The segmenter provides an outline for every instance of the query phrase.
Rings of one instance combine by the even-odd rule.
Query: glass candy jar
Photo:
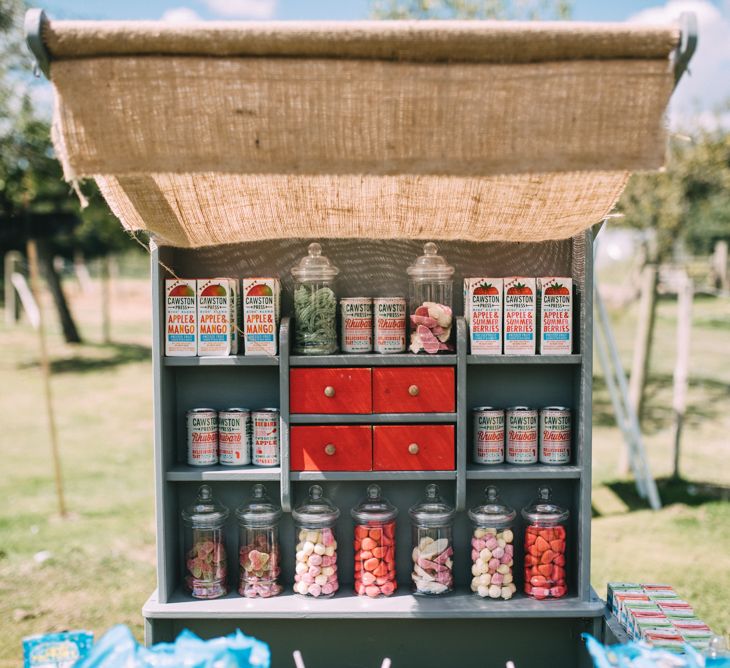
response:
[[[339,588],[337,569],[337,543],[335,539],[334,526],[341,512],[323,494],[322,486],[314,485],[309,488],[308,498],[304,503],[293,510],[292,515],[295,523],[296,537],[296,558],[294,591],[303,595],[324,598],[331,597]]]
[[[408,267],[410,320],[411,324],[410,351],[416,353],[423,351],[433,354],[440,351],[453,350],[453,346],[450,342],[453,318],[452,313],[452,300],[454,268],[447,263],[444,257],[439,255],[436,244],[429,242],[424,245],[424,255],[419,257]]]
[[[248,598],[266,598],[280,594],[283,589],[278,582],[280,571],[280,551],[278,535],[278,525],[282,513],[280,507],[270,501],[264,485],[257,484],[253,486],[251,498],[235,511],[239,526],[239,594]]]
[[[227,577],[227,564],[224,526],[230,511],[214,499],[210,485],[201,485],[195,502],[182,511],[182,519],[184,524],[185,568],[185,586],[195,599],[214,599],[228,594]]]
[[[337,344],[336,318],[337,314],[337,298],[333,288],[339,269],[330,263],[329,259],[322,255],[322,250],[319,243],[314,242],[308,245],[308,255],[302,258],[298,264],[290,270],[295,281],[294,288],[294,336],[293,353],[298,354],[324,355],[336,352]]]
[[[489,485],[485,490],[485,500],[483,504],[470,509],[468,513],[473,525],[473,530],[471,542],[472,572],[471,588],[479,597],[509,600],[516,591],[513,574],[514,556],[514,523],[517,511],[500,502],[497,488]]]
[[[395,564],[395,519],[399,510],[382,496],[380,487],[376,484],[370,484],[367,489],[366,497],[355,507],[351,510],[351,515],[355,521],[354,538],[354,587],[357,595],[375,597],[392,595],[397,588]]]
[[[566,531],[565,524],[570,512],[551,501],[551,488],[542,485],[538,490],[538,497],[533,503],[522,510],[522,515],[527,523],[525,534],[525,593],[537,599],[560,598],[567,593],[566,574]]]
[[[444,501],[439,494],[439,490],[437,484],[428,484],[426,488],[426,497],[408,510],[412,521],[412,553],[413,569],[412,576],[414,593],[424,595],[438,595],[450,592],[453,587],[453,524],[455,509]]]

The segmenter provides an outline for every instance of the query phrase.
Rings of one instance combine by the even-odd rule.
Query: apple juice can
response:
[[[507,463],[521,465],[538,463],[538,410],[523,406],[515,406],[507,409],[505,418],[506,422],[506,450],[505,459]]]
[[[242,466],[251,464],[251,414],[249,410],[244,408],[231,408],[218,412],[219,456],[220,465],[233,466]]]
[[[365,297],[357,297],[340,299],[341,317],[341,350],[346,353],[367,353],[373,351],[373,299]]]
[[[406,299],[401,297],[374,298],[374,348],[376,352],[385,354],[394,353],[403,353],[406,349]]]
[[[503,463],[505,459],[505,411],[489,406],[484,406],[473,409],[474,423],[474,442],[473,459],[476,464],[486,465]]]
[[[186,412],[187,432],[187,461],[190,466],[210,466],[218,463],[218,414],[216,410],[209,408],[194,408]]]
[[[254,466],[268,467],[279,466],[280,462],[279,453],[280,440],[279,442],[280,429],[279,410],[274,408],[265,408],[251,412],[252,423],[252,462]]]
[[[571,418],[571,412],[569,408],[560,406],[549,406],[540,410],[539,419],[539,463],[558,465],[569,464],[571,456],[571,439],[572,435]]]

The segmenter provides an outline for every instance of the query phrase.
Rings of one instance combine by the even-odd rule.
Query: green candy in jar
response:
[[[313,242],[308,247],[308,254],[290,271],[295,280],[294,295],[294,339],[293,352],[297,354],[318,355],[331,354],[337,351],[337,298],[333,288],[334,280],[340,270],[321,254],[322,249],[319,243]]]

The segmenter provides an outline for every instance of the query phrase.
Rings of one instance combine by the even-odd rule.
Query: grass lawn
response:
[[[13,329],[0,324],[0,412],[3,417],[0,525],[0,665],[17,666],[23,635],[72,628],[88,628],[99,634],[115,623],[127,623],[142,637],[141,605],[154,587],[154,552],[151,385],[148,285],[144,281],[124,279],[114,286],[113,345],[100,345],[99,292],[84,295],[69,281],[66,286],[87,343],[78,347],[62,344],[52,310],[47,309],[54,374],[52,382],[70,519],[58,518],[35,332],[25,324]],[[593,583],[602,594],[607,580],[663,581],[674,585],[718,633],[730,632],[730,502],[730,354],[730,300],[703,300],[695,304],[690,404],[683,442],[682,471],[688,482],[661,485],[667,506],[658,513],[649,512],[637,499],[630,481],[618,479],[615,473],[621,441],[611,417],[610,402],[598,368],[595,381],[594,464]],[[671,471],[671,379],[674,345],[673,301],[661,302],[645,425],[646,440],[654,473],[665,478]],[[628,364],[634,329],[634,313],[629,309],[614,318],[623,358]]]

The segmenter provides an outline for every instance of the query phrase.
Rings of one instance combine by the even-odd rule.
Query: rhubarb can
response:
[[[194,408],[186,412],[187,432],[187,461],[190,466],[210,466],[218,463],[218,414],[216,410],[208,408]]]
[[[252,412],[252,462],[254,466],[268,467],[280,465],[279,448],[280,422],[278,409],[272,408],[265,408]]]
[[[341,351],[347,353],[367,353],[373,351],[373,299],[366,297],[357,297],[340,299],[341,317]]]
[[[571,440],[572,436],[571,417],[571,412],[569,408],[560,406],[549,406],[540,410],[539,421],[539,459],[540,463],[556,465],[569,464],[571,456]]]
[[[505,458],[507,463],[521,465],[538,463],[538,410],[523,406],[515,406],[506,409],[506,449]]]
[[[406,299],[399,297],[374,298],[374,316],[375,320],[374,333],[374,348],[377,353],[403,353],[406,349]]]
[[[476,464],[486,465],[503,463],[505,459],[505,414],[504,410],[488,406],[484,406],[473,409],[474,423],[474,440],[473,459]]]
[[[242,466],[251,464],[251,415],[249,410],[244,408],[231,408],[218,412],[219,452],[219,461],[221,465],[232,466]]]

